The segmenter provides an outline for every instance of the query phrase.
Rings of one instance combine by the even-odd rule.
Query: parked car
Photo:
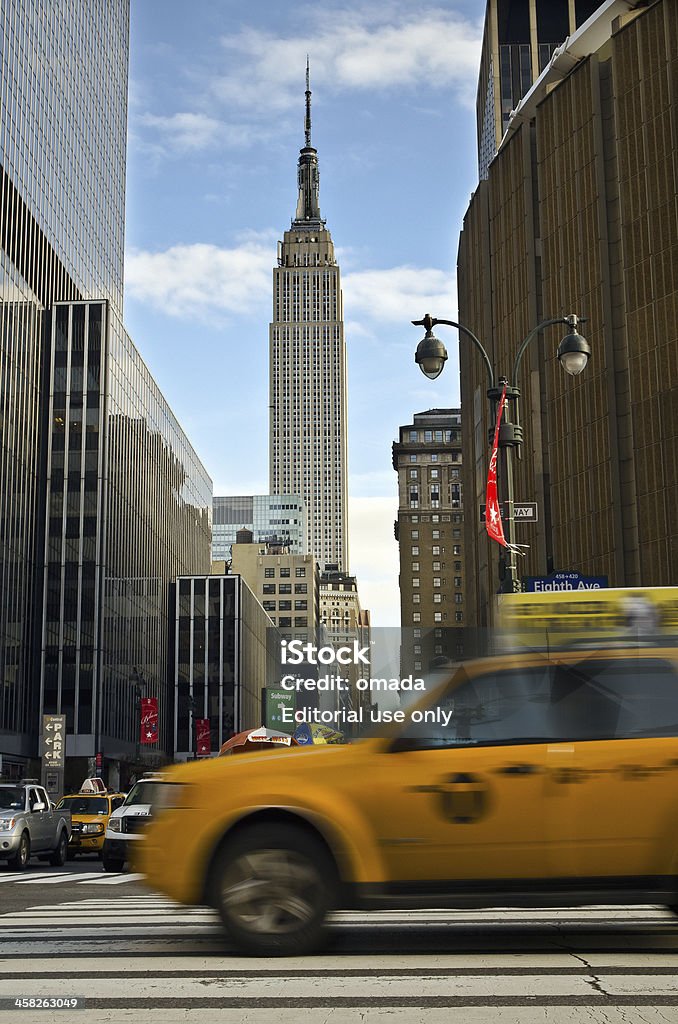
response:
[[[102,855],[104,871],[117,872],[122,871],[129,858],[129,850],[142,838],[147,824],[150,818],[155,789],[164,776],[156,773],[146,773],[134,784],[120,806],[113,811],[107,823],[104,838]]]
[[[519,906],[525,907],[647,903],[678,907],[678,649],[615,649],[533,653],[464,663],[448,682],[405,712],[404,720],[380,736],[346,746],[329,746],[269,755],[215,759],[168,769],[153,808],[153,818],[134,861],[153,890],[185,904],[215,906],[232,942],[241,950],[261,955],[299,955],[318,947],[331,910]]]
[[[68,852],[69,858],[73,858],[79,854],[96,853],[101,859],[103,852],[105,830],[111,815],[124,802],[125,794],[117,793],[82,791],[63,797],[56,808],[70,811],[72,824]]]
[[[44,788],[32,780],[24,780],[19,783],[0,783],[0,859],[6,859],[13,870],[24,870],[33,854],[47,860],[54,866],[61,866],[65,863],[71,828],[70,812],[65,808],[55,810]]]

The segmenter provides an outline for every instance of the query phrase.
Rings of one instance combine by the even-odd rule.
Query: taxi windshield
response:
[[[103,797],[89,796],[64,797],[58,804],[58,809],[65,809],[70,810],[71,814],[108,814],[109,810],[108,799]]]
[[[2,787],[0,790],[0,810],[20,810],[24,808],[24,790],[11,787]]]

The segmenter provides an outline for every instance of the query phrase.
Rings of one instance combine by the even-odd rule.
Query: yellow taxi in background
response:
[[[231,941],[241,950],[261,955],[299,955],[315,949],[322,939],[327,915],[335,909],[453,908],[502,906],[529,907],[648,903],[678,907],[678,648],[608,647],[525,653],[464,663],[447,682],[405,711],[404,719],[381,736],[350,745],[291,749],[275,757],[220,758],[168,769],[135,862],[152,889],[184,904],[216,907]]]
[[[117,793],[83,791],[63,797],[56,807],[69,810],[71,814],[71,835],[68,846],[68,854],[69,860],[82,853],[97,853],[101,859],[103,849],[105,832],[110,816],[124,801],[125,794]]]

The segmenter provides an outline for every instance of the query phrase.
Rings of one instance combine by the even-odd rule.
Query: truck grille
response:
[[[139,833],[143,831],[149,820],[149,816],[145,815],[138,815],[134,816],[127,816],[122,819],[122,831],[128,833]]]

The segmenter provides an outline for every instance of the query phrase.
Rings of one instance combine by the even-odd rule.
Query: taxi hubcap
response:
[[[222,884],[222,901],[225,912],[241,927],[253,932],[282,934],[296,930],[311,920],[315,912],[315,898],[319,889],[319,878],[314,868],[306,858],[295,852],[281,849],[255,851],[240,855],[227,867]]]

